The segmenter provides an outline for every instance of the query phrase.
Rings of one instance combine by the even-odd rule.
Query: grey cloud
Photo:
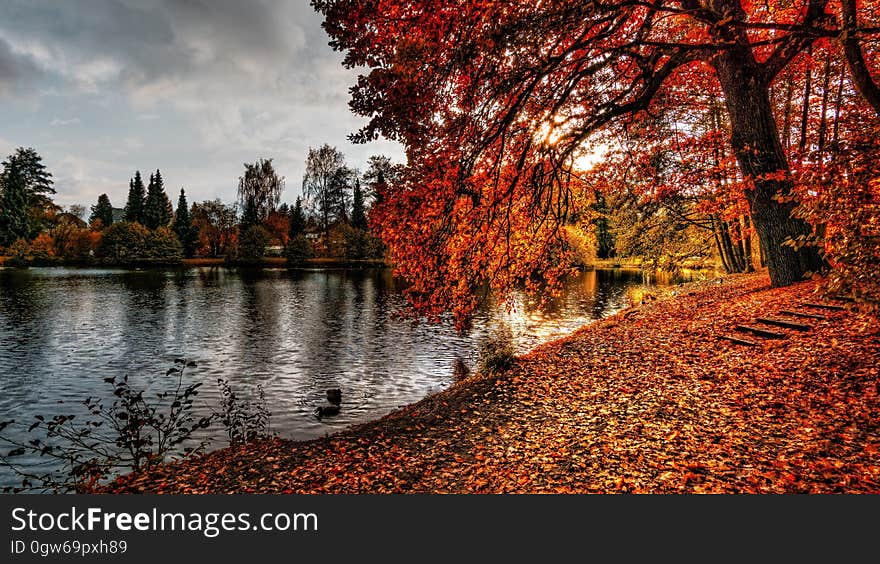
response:
[[[285,168],[289,189],[298,185],[308,147],[326,142],[339,145],[357,165],[376,152],[394,153],[392,146],[351,147],[345,138],[363,122],[347,110],[348,88],[355,82],[355,74],[341,66],[341,55],[331,51],[317,15],[304,0],[0,0],[0,74],[5,51],[31,63],[29,73],[42,72],[51,78],[50,90],[59,94],[44,100],[46,110],[61,120],[80,114],[83,124],[93,127],[104,118],[106,128],[123,128],[125,123],[139,124],[124,131],[145,141],[143,150],[135,146],[120,148],[113,140],[107,143],[132,170],[144,158],[161,160],[164,167],[176,162],[182,173],[181,182],[203,189],[233,192],[238,164],[261,156],[272,157]],[[79,160],[66,160],[68,185],[91,191],[112,175],[97,149],[85,147],[73,134],[88,135],[88,127],[67,128],[59,138]],[[90,115],[86,99],[98,104],[114,98],[121,102],[115,113]],[[230,171],[216,164],[229,162],[235,165]],[[117,182],[124,187],[127,176]]]
[[[31,58],[14,52],[10,44],[0,37],[0,96],[25,90],[42,77],[42,73]]]

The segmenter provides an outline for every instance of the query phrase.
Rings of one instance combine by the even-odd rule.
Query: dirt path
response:
[[[224,449],[184,463],[166,465],[150,475],[122,477],[109,492],[330,492],[848,492],[880,493],[880,326],[876,317],[860,316],[845,310],[808,308],[803,302],[818,302],[812,281],[784,289],[770,289],[767,276],[754,274],[683,287],[675,294],[583,328],[570,337],[543,346],[518,361],[515,368],[498,377],[478,375],[382,419],[325,439],[307,442],[268,440],[236,450]],[[751,347],[720,338],[735,333],[735,326],[794,309],[818,316],[796,318],[807,330],[772,327],[785,338],[757,339]]]

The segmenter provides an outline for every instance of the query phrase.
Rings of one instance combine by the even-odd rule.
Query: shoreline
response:
[[[393,266],[383,259],[312,258],[296,263],[289,263],[285,257],[265,257],[259,260],[240,263],[236,262],[227,262],[225,258],[202,258],[182,259],[178,262],[166,263],[144,263],[134,262],[126,264],[119,264],[83,261],[61,262],[48,264],[30,265],[22,268],[153,268],[160,269],[214,267],[245,268],[278,268],[301,269],[319,268],[336,269],[389,268]],[[0,267],[5,267],[9,257],[0,256]]]
[[[446,389],[371,422],[360,424],[322,438],[305,441],[270,438],[239,447],[219,449],[188,461],[167,463],[148,474],[121,476],[95,493],[587,493],[596,492],[707,493],[880,492],[880,415],[878,363],[880,340],[877,318],[843,311],[832,311],[809,332],[793,332],[783,341],[767,341],[753,348],[718,339],[734,325],[802,300],[817,300],[814,281],[774,290],[763,273],[685,284],[669,294],[580,328],[568,336],[542,344],[517,359],[513,368],[498,375],[471,375]]]

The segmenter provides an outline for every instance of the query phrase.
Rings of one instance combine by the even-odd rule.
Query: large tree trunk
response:
[[[769,98],[769,88],[750,52],[746,48],[733,49],[719,53],[713,63],[724,94],[731,130],[731,142],[743,177],[753,180],[754,188],[746,191],[753,224],[765,253],[771,282],[775,286],[790,285],[803,279],[806,273],[820,269],[823,263],[815,247],[803,246],[796,250],[784,244],[786,240],[809,235],[812,228],[804,221],[790,216],[795,204],[791,202],[780,202],[777,198],[791,193],[791,182],[788,178],[788,164],[781,145]]]

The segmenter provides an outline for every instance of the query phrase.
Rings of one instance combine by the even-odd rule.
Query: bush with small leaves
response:
[[[224,426],[231,446],[237,446],[258,439],[267,437],[271,435],[270,422],[271,413],[268,409],[264,391],[261,385],[257,384],[257,395],[255,399],[242,401],[230,386],[227,380],[218,379],[218,385],[221,394],[220,413],[215,414]]]
[[[103,380],[114,390],[112,403],[90,397],[82,401],[86,413],[46,416],[37,414],[27,428],[14,433],[15,421],[0,421],[0,442],[13,447],[0,455],[0,465],[7,466],[22,478],[21,487],[4,487],[5,492],[32,490],[61,493],[90,491],[94,486],[123,471],[136,472],[145,471],[168,459],[181,459],[203,451],[207,443],[196,441],[195,434],[211,425],[213,416],[198,417],[193,405],[202,383],[184,384],[184,371],[196,364],[178,359],[165,375],[177,377],[171,387],[149,399],[145,395],[145,391],[132,388],[127,375],[121,378],[109,377]],[[49,461],[49,471],[35,470],[46,466],[16,464],[14,459],[25,455]],[[29,440],[25,436],[39,436]]]

